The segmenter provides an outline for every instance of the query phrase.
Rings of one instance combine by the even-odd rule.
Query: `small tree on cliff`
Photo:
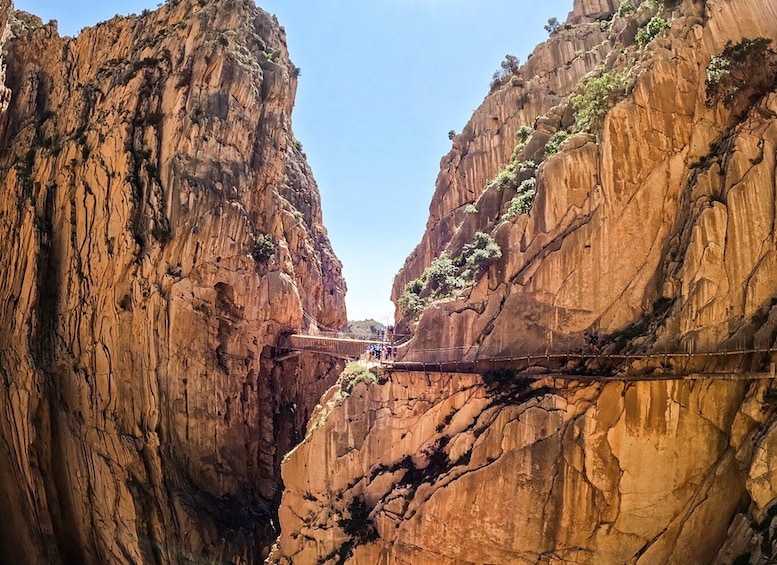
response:
[[[560,23],[555,16],[548,19],[547,23],[543,28],[551,35],[559,31],[561,27]]]

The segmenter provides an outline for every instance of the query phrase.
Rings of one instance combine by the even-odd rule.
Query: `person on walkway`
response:
[[[598,355],[600,351],[599,346],[599,335],[598,330],[589,331],[587,328],[584,332],[584,337],[587,347],[591,354]]]

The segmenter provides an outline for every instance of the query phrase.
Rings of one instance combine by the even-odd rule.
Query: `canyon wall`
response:
[[[455,258],[477,230],[491,234],[502,249],[502,257],[469,287],[445,300],[432,303],[420,317],[413,346],[421,349],[476,346],[481,357],[543,350],[568,351],[582,347],[584,330],[597,329],[615,349],[677,351],[770,346],[775,335],[771,312],[777,289],[771,273],[775,259],[775,110],[777,102],[774,49],[754,47],[758,38],[771,47],[777,39],[777,9],[772,2],[713,1],[644,3],[634,13],[614,18],[610,27],[612,50],[594,76],[622,76],[629,89],[592,132],[575,124],[575,106],[567,99],[537,120],[526,142],[519,147],[512,163],[531,162],[526,174],[536,178],[536,195],[530,212],[507,216],[516,189],[487,186],[472,203],[477,213],[464,213],[452,233],[437,238],[430,229],[425,237],[438,255],[444,250]],[[708,65],[728,47],[742,48],[742,55],[716,89],[708,82]],[[668,28],[646,44],[636,45],[634,39],[653,17],[664,19]],[[556,154],[544,149],[549,137],[562,129],[571,135]],[[395,299],[402,283],[418,275],[419,268],[407,266],[396,278]],[[420,265],[428,265],[431,258],[426,253]],[[499,172],[492,166],[483,176]]]
[[[659,563],[729,563],[746,554],[755,563],[767,563],[774,550],[774,523],[765,508],[777,495],[772,483],[775,415],[774,392],[765,380],[751,384],[740,380],[672,380],[645,382],[587,382],[549,379],[485,384],[478,375],[392,373],[383,384],[356,384],[348,395],[338,386],[322,399],[329,413],[322,409],[306,440],[289,455],[282,469],[286,487],[281,512],[282,535],[272,557],[272,563],[353,563],[442,564],[509,563],[513,564],[626,563],[645,565]]]
[[[466,219],[465,207],[478,199],[487,183],[508,160],[516,144],[516,134],[521,127],[529,125],[563,100],[575,88],[582,77],[602,63],[613,47],[609,32],[600,26],[599,20],[608,21],[619,4],[614,0],[595,2],[575,0],[566,24],[535,49],[517,74],[505,78],[501,87],[494,88],[454,140],[451,150],[442,160],[430,208],[430,213],[422,240],[406,260],[403,268],[394,281],[392,299],[396,301],[406,283],[415,278],[443,251],[461,223]]]
[[[496,86],[443,161],[426,234],[395,281],[394,300],[444,252],[456,263],[477,231],[487,233],[498,243],[502,257],[446,296],[421,291],[424,308],[401,321],[415,332],[403,355],[418,360],[467,349],[474,359],[535,352],[580,352],[586,330],[599,330],[604,353],[711,351],[774,348],[777,329],[776,231],[777,107],[777,6],[769,0],[689,0],[634,3],[604,26],[589,20],[610,17],[616,6],[577,2],[566,24],[543,45],[520,71]],[[718,374],[655,380],[556,378],[496,373],[477,375],[380,371],[374,379],[344,380],[324,396],[303,442],[287,456],[282,468],[286,488],[280,512],[281,534],[270,561],[280,563],[619,563],[768,564],[777,552],[775,393],[764,358],[736,368],[708,363],[704,370]],[[560,88],[538,117],[494,112],[497,105],[538,79],[528,72],[536,56],[595,25],[607,31],[607,43],[593,52],[590,79]],[[591,99],[605,111],[583,126],[568,95],[584,94],[594,78],[617,86]],[[522,182],[532,177],[537,192],[527,211],[509,213]],[[568,132],[556,151],[545,145],[559,130]],[[527,126],[526,139],[511,154],[519,126]],[[489,183],[501,170],[518,177],[503,183]],[[442,281],[441,269],[421,283]],[[559,69],[568,59],[558,58],[547,65]]]
[[[140,16],[120,17],[84,30],[75,38],[58,36],[55,21],[45,25],[36,17],[18,11],[9,18],[5,84],[10,94],[0,127],[3,149],[0,155],[0,259],[4,272],[0,284],[0,494],[6,517],[0,528],[0,560],[17,563],[168,563],[261,561],[275,535],[271,524],[279,498],[279,458],[300,439],[314,402],[334,381],[342,365],[303,355],[280,362],[273,359],[272,347],[280,334],[317,324],[338,328],[345,323],[344,284],[322,222],[318,191],[290,127],[298,71],[289,60],[283,30],[273,17],[244,0],[178,0]]]

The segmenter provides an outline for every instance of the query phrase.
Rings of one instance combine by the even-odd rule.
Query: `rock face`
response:
[[[576,86],[582,77],[598,66],[613,49],[608,32],[599,25],[597,18],[606,19],[612,15],[618,3],[610,0],[599,3],[576,0],[568,19],[569,23],[536,48],[520,71],[489,94],[459,135],[454,138],[452,150],[442,160],[425,232],[422,240],[408,258],[394,282],[392,298],[395,302],[406,283],[415,278],[443,251],[461,223],[467,218],[465,206],[477,200],[486,184],[509,159],[516,143],[516,133],[523,126],[529,125],[563,100]]]
[[[777,41],[777,10],[772,2],[695,2],[666,3],[660,10],[648,3],[626,18],[616,17],[611,26],[612,51],[603,67],[608,74],[625,76],[631,85],[628,94],[607,113],[597,134],[576,133],[571,105],[565,101],[537,121],[530,137],[515,158],[535,160],[536,196],[531,212],[505,219],[515,189],[486,188],[473,203],[479,213],[465,215],[449,229],[428,231],[429,252],[411,255],[405,270],[398,275],[394,292],[444,249],[454,258],[477,230],[491,233],[503,250],[502,258],[472,288],[426,310],[419,321],[415,347],[424,349],[478,345],[481,357],[529,351],[566,351],[582,346],[584,329],[597,328],[611,343],[631,341],[629,347],[665,350],[708,349],[772,345],[773,323],[756,332],[770,313],[777,286],[769,274],[775,260],[774,199],[775,107],[774,51],[748,46],[748,40]],[[717,89],[707,81],[707,69],[713,57],[723,54],[727,44],[745,53]],[[665,19],[669,28],[642,48],[632,42],[639,26],[654,16]],[[555,155],[543,149],[551,134],[564,129],[572,130],[573,135]],[[448,197],[440,185],[435,200]],[[483,176],[498,172],[489,166]]]
[[[531,563],[713,563],[731,525],[751,524],[743,514],[753,493],[757,508],[777,494],[768,482],[774,471],[768,463],[774,441],[773,431],[765,438],[760,434],[774,427],[774,403],[763,399],[767,386],[736,381],[679,381],[583,383],[548,380],[487,387],[478,376],[395,372],[384,385],[356,384],[350,395],[335,401],[331,413],[289,456],[282,469],[286,488],[280,515],[283,532],[272,561],[280,563],[396,563],[400,564]],[[758,546],[749,539],[726,563]],[[769,536],[768,518],[762,526]]]
[[[259,561],[274,536],[270,521],[278,501],[279,458],[298,440],[317,397],[332,384],[340,366],[303,355],[283,362],[274,361],[270,350],[280,334],[317,323],[336,328],[345,323],[344,284],[322,222],[318,191],[289,127],[297,74],[288,58],[283,31],[275,19],[244,0],[179,0],[139,17],[117,18],[81,32],[77,38],[60,38],[54,25],[20,12],[11,17],[6,84],[12,95],[0,129],[4,149],[0,157],[0,262],[4,270],[0,285],[0,451],[0,495],[7,517],[0,528],[0,560],[18,563],[153,563]]]
[[[533,103],[540,117],[516,114],[517,102],[506,102],[524,87],[529,97],[545,77],[526,67],[491,93],[444,160],[430,212],[429,230],[395,281],[394,298],[444,251],[456,259],[478,231],[492,235],[501,249],[501,258],[445,300],[428,301],[418,319],[403,321],[416,331],[406,356],[440,354],[466,347],[473,357],[580,349],[587,328],[600,331],[605,352],[712,351],[775,347],[777,316],[775,177],[777,141],[777,5],[770,0],[647,1],[612,18],[607,43],[591,52],[591,66],[556,73],[558,99]],[[325,396],[306,437],[282,466],[286,489],[280,513],[282,534],[271,558],[280,563],[633,563],[772,563],[777,552],[777,454],[774,391],[769,380],[722,379],[584,382],[564,379],[526,380],[430,373],[392,373],[379,385],[334,388]],[[592,13],[612,14],[614,5],[580,1],[570,15],[567,26],[536,51],[530,62],[593,27]],[[591,83],[574,83],[600,61],[592,76],[623,85],[592,99],[604,110],[583,127],[567,94],[584,93]],[[510,214],[519,183],[532,177],[537,192],[529,211]],[[485,185],[509,159],[508,182]],[[514,132],[527,125],[526,140],[511,157]],[[570,134],[555,152],[545,145],[561,129]],[[546,70],[570,59],[547,56]]]

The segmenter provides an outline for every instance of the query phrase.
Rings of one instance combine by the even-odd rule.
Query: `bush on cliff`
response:
[[[276,247],[271,234],[259,234],[256,238],[252,252],[252,256],[257,263],[266,263],[274,254]]]
[[[501,220],[505,222],[511,221],[522,214],[527,214],[531,209],[536,193],[535,185],[537,180],[533,177],[522,183],[522,187],[526,185],[525,190],[519,190],[518,194],[513,198],[506,213],[502,215]]]
[[[477,232],[474,237],[473,242],[465,245],[457,262],[464,267],[461,277],[466,281],[470,281],[476,278],[485,271],[488,267],[502,256],[501,250],[498,244],[492,236],[483,232]]]
[[[507,78],[517,74],[519,72],[520,64],[520,60],[514,55],[507,54],[501,63],[500,62],[501,69],[494,72],[490,86],[490,92],[493,92],[501,86]]]
[[[494,262],[503,255],[499,246],[491,235],[477,231],[472,242],[463,246],[461,253],[454,261],[446,251],[440,254],[424,271],[421,276],[407,283],[397,302],[404,317],[417,316],[432,301],[451,297],[456,292],[471,284]]]
[[[562,129],[555,132],[548,141],[545,146],[545,151],[546,155],[552,155],[557,153],[562,143],[569,137],[570,133],[567,131]]]
[[[618,16],[622,18],[634,13],[635,9],[631,1],[629,0],[623,0],[620,4],[618,8],[618,13],[617,11]]]
[[[715,100],[722,100],[726,106],[730,106],[735,98],[756,98],[773,87],[777,78],[777,52],[770,48],[771,39],[760,37],[755,39],[744,39],[736,44],[728,43],[722,52],[712,57],[706,69],[706,82],[707,104],[711,105]]]
[[[378,375],[370,370],[369,367],[357,362],[347,364],[343,372],[344,379],[341,386],[342,390],[349,395],[357,384],[364,382],[368,384],[379,384],[380,382]]]
[[[581,80],[579,87],[579,93],[572,97],[571,101],[574,111],[576,122],[576,128],[581,131],[590,131],[600,126],[602,118],[618,102],[626,96],[632,83],[631,79],[622,74],[605,73],[599,77],[586,77]]]
[[[636,43],[641,49],[665,30],[669,28],[668,22],[664,19],[656,15],[637,31],[635,38]]]

